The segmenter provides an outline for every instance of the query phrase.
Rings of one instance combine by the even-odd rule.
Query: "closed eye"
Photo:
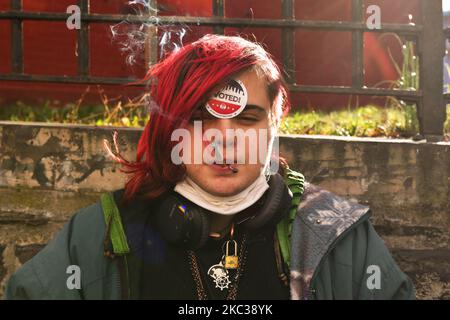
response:
[[[238,117],[238,120],[246,121],[255,122],[259,121],[259,118],[255,117],[251,117],[245,116],[243,117]]]

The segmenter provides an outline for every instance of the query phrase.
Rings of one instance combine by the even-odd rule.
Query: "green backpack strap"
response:
[[[291,251],[290,243],[292,230],[292,224],[295,218],[297,211],[298,206],[300,202],[300,198],[304,191],[304,187],[305,179],[304,175],[298,172],[292,170],[286,167],[284,178],[286,184],[293,194],[293,198],[291,204],[288,214],[283,220],[278,223],[277,228],[277,236],[280,247],[283,260],[289,268],[290,265]]]
[[[105,246],[110,241],[112,242],[113,252],[116,255],[123,255],[129,253],[130,251],[127,241],[126,235],[122,223],[120,213],[118,209],[112,193],[108,192],[101,195],[101,203],[106,226]],[[107,248],[105,248],[105,253],[107,252]]]

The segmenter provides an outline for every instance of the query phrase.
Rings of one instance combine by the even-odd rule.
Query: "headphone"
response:
[[[156,225],[167,242],[195,250],[203,246],[208,239],[210,232],[210,214],[204,209],[173,191],[162,197],[155,215]],[[285,183],[281,175],[277,173],[271,176],[268,182],[269,188],[256,204],[260,206],[255,214],[240,221],[235,223],[250,231],[258,229],[270,223],[278,222],[290,208],[293,195]]]

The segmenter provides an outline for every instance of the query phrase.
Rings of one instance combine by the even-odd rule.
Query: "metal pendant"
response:
[[[224,258],[223,256],[221,260],[218,264],[216,264],[210,267],[207,274],[211,277],[216,285],[216,288],[219,288],[222,292],[223,290],[224,289],[228,289],[231,282],[229,279],[229,276],[228,271],[224,266],[222,262]]]

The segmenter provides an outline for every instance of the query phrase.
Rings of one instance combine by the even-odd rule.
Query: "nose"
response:
[[[214,146],[215,150],[218,154],[219,158],[223,157],[227,154],[228,155],[234,154],[236,146],[236,143],[233,132],[226,133],[229,130],[234,130],[237,128],[236,123],[233,119],[215,119],[212,121],[208,121],[208,125],[204,127],[204,130],[213,129],[217,130],[221,133],[219,137],[215,136],[212,140],[215,140]],[[209,143],[205,141],[207,144]]]
[[[226,141],[227,130],[232,130],[236,129],[236,125],[234,120],[232,119],[216,119],[212,121],[209,121],[208,125],[204,127],[205,130],[210,129],[214,129],[219,131],[222,135],[222,140],[225,145]]]
[[[234,124],[234,120],[232,119],[218,119],[214,121],[213,120],[212,126],[221,131],[223,131],[223,133],[225,133],[227,129],[232,129],[235,127]]]

